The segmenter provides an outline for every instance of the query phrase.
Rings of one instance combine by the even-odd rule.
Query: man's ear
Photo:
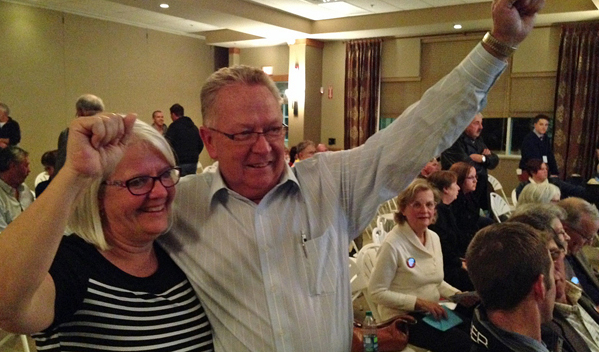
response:
[[[215,160],[218,160],[218,156],[217,149],[214,142],[214,134],[215,132],[204,126],[200,126],[200,128],[199,132],[205,147],[208,152],[210,157]]]
[[[534,283],[532,289],[534,297],[536,301],[545,301],[547,293],[548,287],[546,287],[545,282],[545,278],[543,274],[539,274],[538,278],[537,279]]]

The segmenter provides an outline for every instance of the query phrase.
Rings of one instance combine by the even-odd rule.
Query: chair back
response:
[[[498,179],[491,175],[488,175],[488,181],[492,186],[495,193],[501,194],[501,195],[509,205],[509,201],[500,182],[499,183]]]
[[[358,266],[356,258],[350,257],[349,260],[349,268],[350,284],[352,297],[352,301],[358,298],[367,288],[368,283],[359,267]]]
[[[21,341],[23,349],[24,352],[30,352],[30,350],[28,340],[26,335],[20,335],[9,333],[7,333],[7,335],[3,337],[0,341],[0,346],[0,350],[4,351],[6,349],[1,347],[5,344],[10,340],[14,338],[19,337]],[[7,350],[11,350],[13,349],[9,349]]]
[[[371,243],[362,247],[357,257],[357,263],[362,273],[367,285],[368,285],[369,280],[376,261],[378,249],[380,248],[380,244]],[[366,286],[366,289],[363,291],[364,297],[376,321],[381,321],[377,305],[373,302],[369,293]]]
[[[498,223],[502,222],[502,218],[509,217],[511,214],[511,210],[509,204],[498,194],[492,191],[490,194],[491,203],[490,201],[491,209]]]

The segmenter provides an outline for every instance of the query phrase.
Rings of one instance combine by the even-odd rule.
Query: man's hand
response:
[[[492,154],[490,150],[487,148],[485,148],[482,152],[483,155],[490,155]]]
[[[120,115],[107,113],[102,113],[94,116],[82,117],[73,120],[69,129],[69,135],[67,147],[67,157],[64,168],[80,176],[87,177],[95,177],[107,174],[112,171],[123,155],[126,142],[131,134],[136,115],[130,114],[124,117]]]
[[[492,6],[493,27],[491,33],[492,36],[499,41],[509,46],[516,47],[523,41],[533,28],[537,12],[541,10],[546,0],[494,0]]]
[[[484,154],[471,154],[470,157],[474,162],[479,163],[483,163],[482,159],[483,155]]]

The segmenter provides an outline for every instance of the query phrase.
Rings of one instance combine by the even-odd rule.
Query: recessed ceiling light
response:
[[[163,4],[160,4],[160,7],[164,9],[169,8],[169,5],[165,3],[161,3]]]
[[[452,27],[455,29],[462,29],[462,25],[460,24],[456,24]]]

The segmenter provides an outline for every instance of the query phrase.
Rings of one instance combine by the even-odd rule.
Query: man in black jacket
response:
[[[176,155],[178,165],[181,169],[181,177],[190,174],[195,174],[197,170],[197,164],[199,159],[199,155],[203,149],[203,143],[200,137],[199,131],[197,127],[190,118],[184,115],[184,108],[179,104],[175,104],[170,107],[171,118],[173,122],[168,129],[165,137],[170,143]]]
[[[524,137],[521,147],[521,159],[519,165],[520,169],[525,170],[527,162],[532,159],[539,159],[548,165],[551,176],[559,176],[558,167],[554,155],[550,139],[547,135],[547,131],[549,124],[549,117],[541,114],[534,117],[534,129]]]
[[[10,145],[18,145],[21,139],[20,127],[18,123],[9,116],[10,110],[6,104],[0,102],[0,148],[5,148]]]
[[[541,324],[552,320],[555,297],[555,284],[552,261],[543,236],[531,227],[521,223],[507,222],[489,226],[478,232],[469,246],[466,257],[470,277],[474,286],[480,297],[482,304],[476,308],[471,327],[471,338],[477,346],[472,351],[492,351],[545,352],[549,351],[541,339]]]
[[[487,188],[488,180],[488,169],[493,169],[499,164],[499,157],[488,149],[481,135],[483,127],[483,116],[479,111],[471,123],[453,145],[441,154],[442,169],[447,170],[455,163],[462,161],[470,163],[475,167],[478,179],[476,189],[474,192],[474,196],[478,203],[479,207],[485,210],[489,210],[489,200]]]

